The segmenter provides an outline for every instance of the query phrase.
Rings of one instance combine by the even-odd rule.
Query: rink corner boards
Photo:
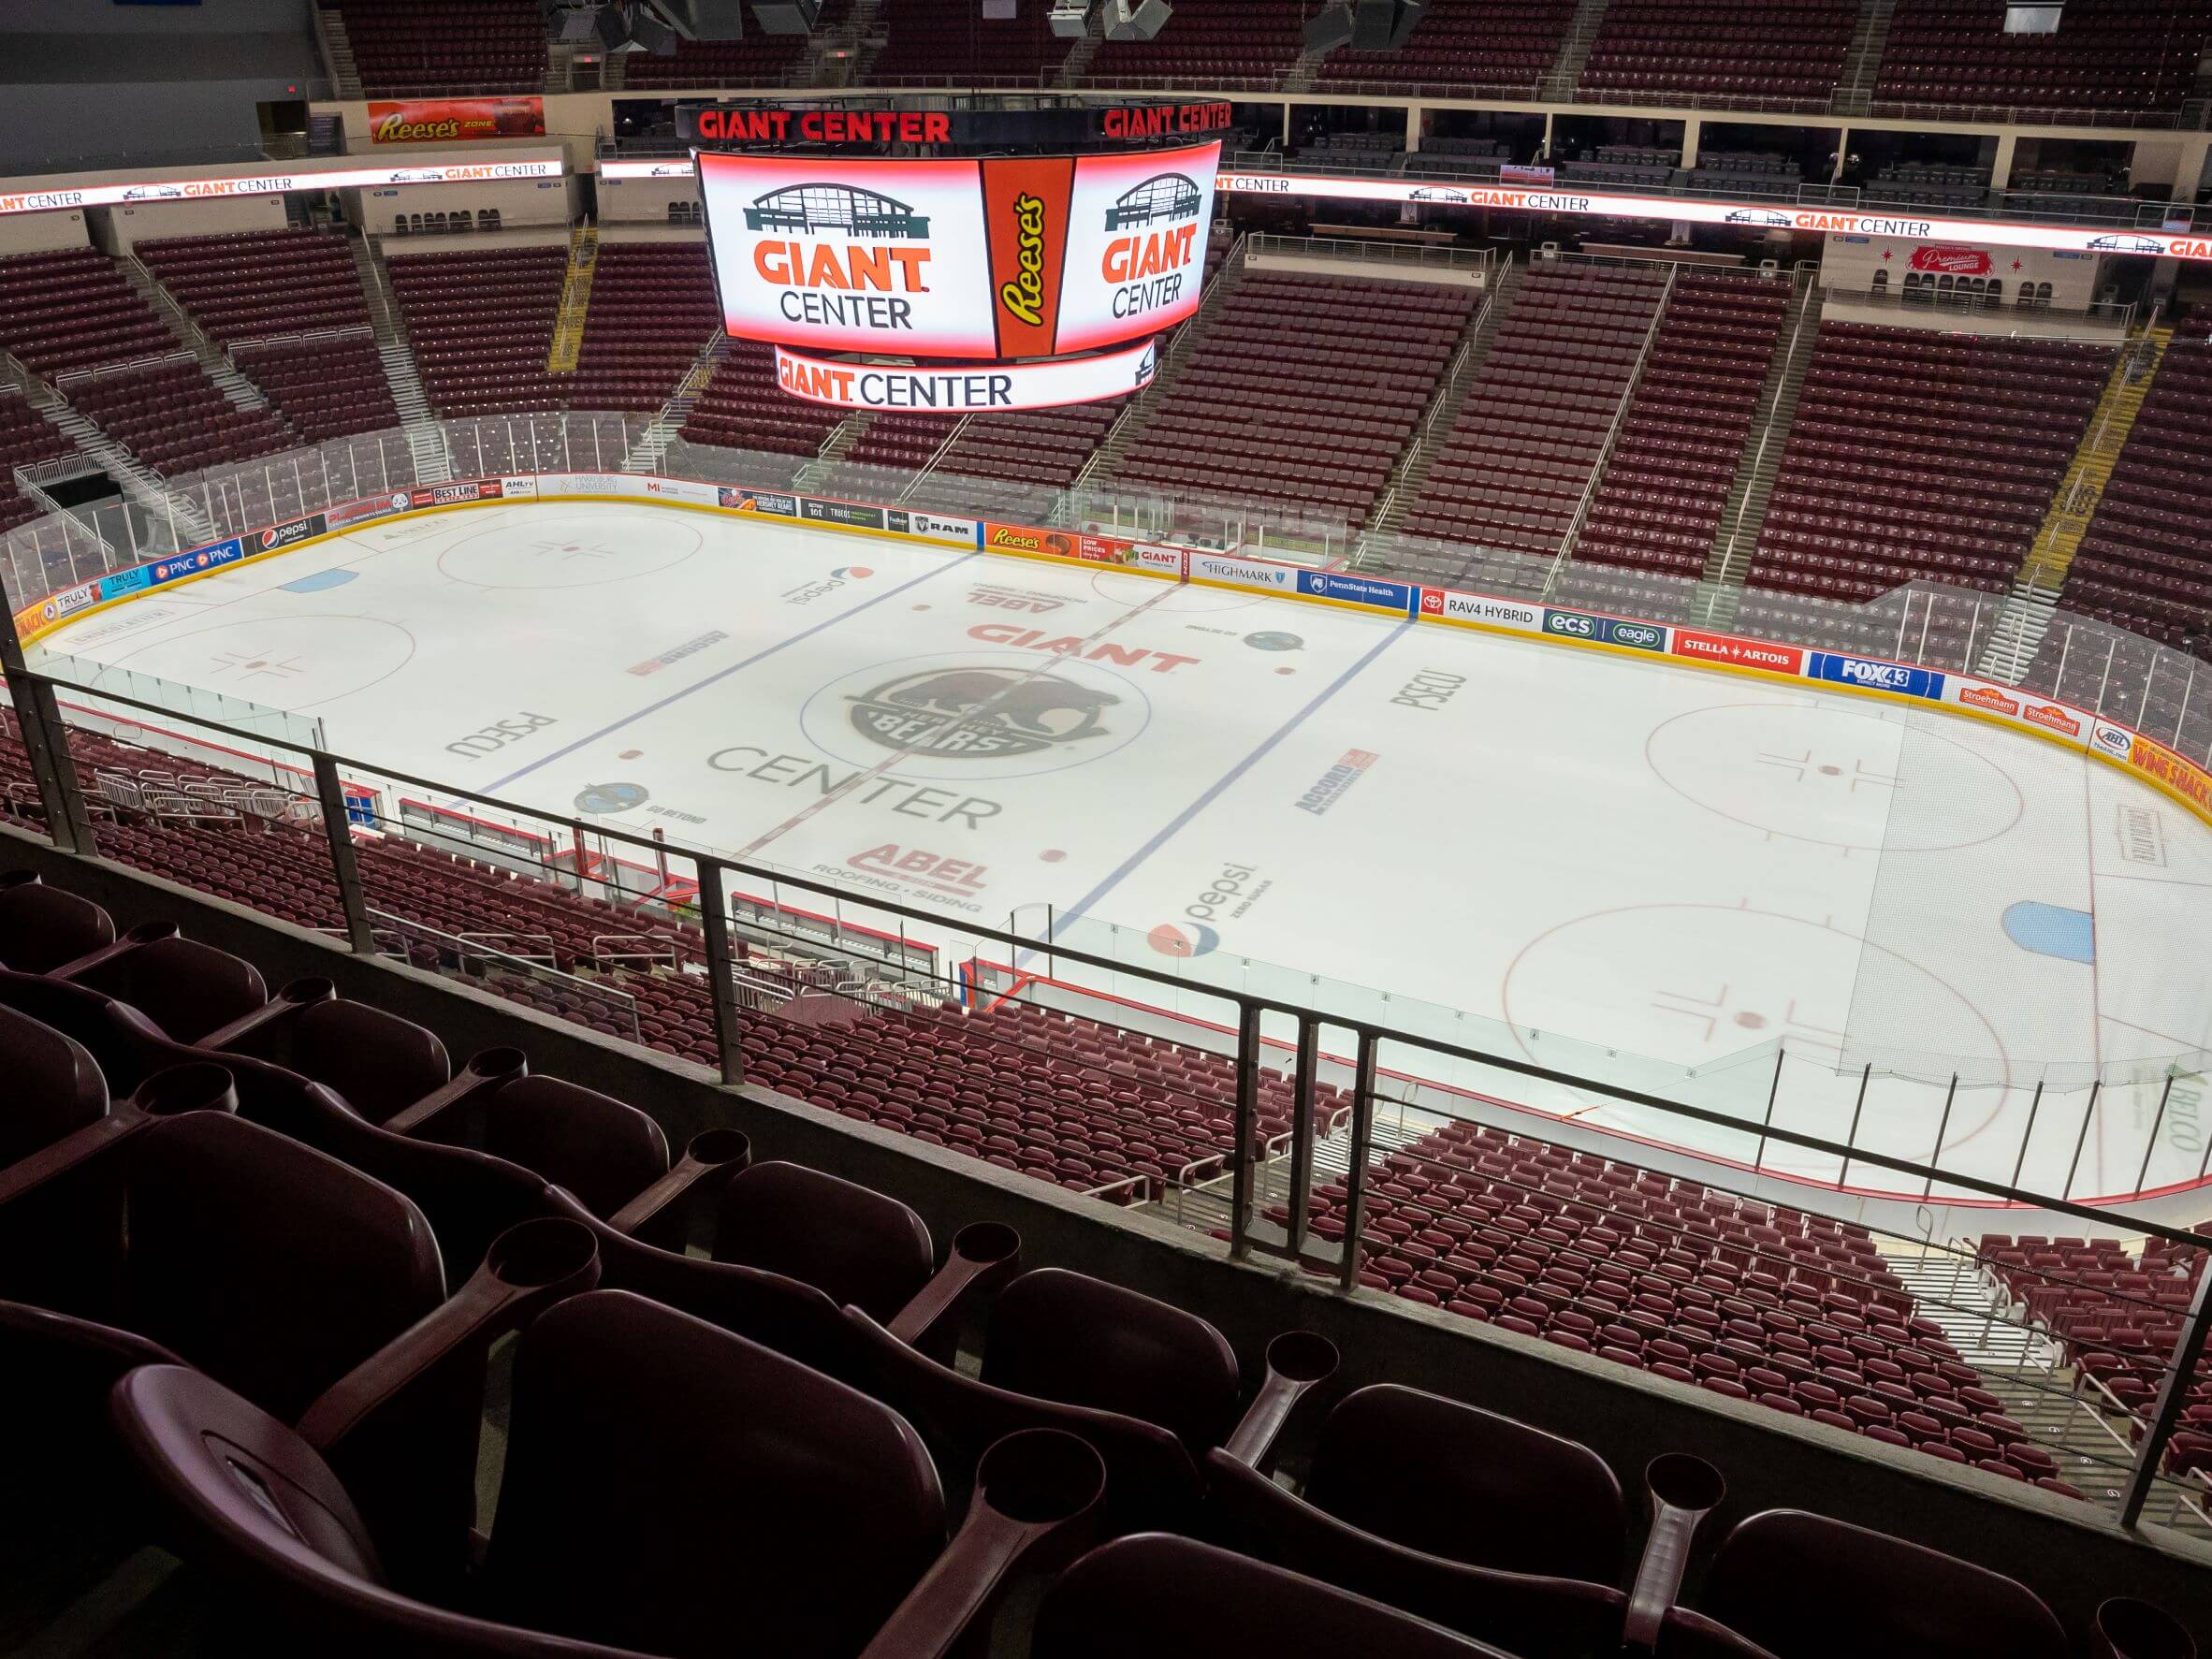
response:
[[[394,490],[332,506],[65,588],[15,612],[14,626],[25,645],[104,609],[153,591],[311,546],[360,526],[475,506],[559,500],[654,504],[886,539],[953,552],[983,552],[1246,592],[1361,612],[1383,618],[1544,640],[1635,659],[1879,698],[1988,721],[2093,757],[2157,788],[2205,823],[2212,824],[2212,773],[2141,732],[2078,707],[1974,676],[1708,630],[1297,565],[1257,554],[929,512],[899,506],[651,475],[615,473],[513,474]]]

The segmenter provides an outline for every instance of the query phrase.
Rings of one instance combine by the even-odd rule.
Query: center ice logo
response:
[[[932,668],[901,676],[851,699],[853,730],[880,746],[899,751],[989,758],[1022,756],[1109,735],[1102,712],[1121,700],[1112,693],[1052,676],[982,667]]]

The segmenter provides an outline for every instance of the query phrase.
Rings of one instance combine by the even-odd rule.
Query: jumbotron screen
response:
[[[973,360],[1042,357],[1091,350],[1150,336],[1189,316],[1199,303],[1220,146],[1217,142],[1165,151],[1014,158],[900,160],[696,152],[725,328],[729,334],[798,348]]]

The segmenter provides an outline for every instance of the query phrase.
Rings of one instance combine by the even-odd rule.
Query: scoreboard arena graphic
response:
[[[792,395],[852,408],[1014,409],[1125,396],[1149,381],[1157,338],[1198,308],[1220,148],[1215,141],[1169,149],[1029,156],[893,158],[704,151],[695,153],[725,331],[779,346],[779,381]],[[885,357],[915,363],[912,373],[883,363]],[[962,369],[932,373],[939,360],[955,360]],[[824,354],[866,354],[867,365]]]

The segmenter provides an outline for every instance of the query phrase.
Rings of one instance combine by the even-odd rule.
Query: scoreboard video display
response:
[[[1094,350],[1155,335],[1191,314],[1199,303],[1220,146],[1214,142],[1168,150],[1098,154],[914,160],[695,152],[725,328],[730,335],[800,348],[972,360],[1044,357]]]

